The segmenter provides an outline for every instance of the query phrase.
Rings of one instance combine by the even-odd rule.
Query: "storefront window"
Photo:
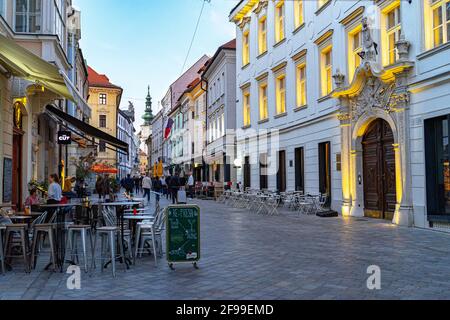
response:
[[[428,216],[450,216],[450,168],[449,137],[450,115],[443,117],[427,120],[425,124],[426,163],[427,179]]]

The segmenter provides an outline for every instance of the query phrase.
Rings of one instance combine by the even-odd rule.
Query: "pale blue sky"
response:
[[[121,108],[126,108],[129,100],[135,104],[139,118],[136,128],[141,124],[141,118],[145,105],[146,88],[150,84],[154,111],[158,108],[158,103],[164,96],[170,84],[181,75],[181,71],[202,5],[202,0],[134,0],[130,1],[116,0],[74,0],[74,5],[81,10],[82,30],[82,48],[89,65],[98,72],[106,74],[114,84],[120,85],[124,90]],[[199,29],[186,68],[192,64],[205,53],[212,56],[219,46],[235,37],[235,26],[228,21],[229,12],[236,4],[238,0],[211,0],[211,3],[206,3]]]

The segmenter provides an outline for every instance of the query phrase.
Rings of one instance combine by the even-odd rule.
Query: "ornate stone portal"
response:
[[[360,217],[365,215],[363,169],[363,153],[362,140],[370,124],[377,119],[383,119],[389,124],[394,135],[394,142],[396,170],[396,180],[397,202],[393,222],[398,225],[413,226],[413,210],[411,198],[411,189],[409,141],[409,95],[407,81],[408,74],[414,64],[406,59],[408,55],[403,51],[407,47],[405,39],[401,39],[398,44],[403,50],[399,60],[392,66],[382,69],[377,62],[377,45],[372,39],[370,31],[364,18],[363,20],[363,40],[362,65],[355,71],[355,76],[349,86],[344,87],[341,75],[335,75],[336,89],[333,95],[340,100],[340,111],[338,117],[341,122],[342,148],[343,215]]]

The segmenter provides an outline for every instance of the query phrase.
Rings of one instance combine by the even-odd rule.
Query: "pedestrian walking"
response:
[[[178,173],[175,174],[175,175],[171,177],[169,184],[170,194],[171,192],[172,202],[173,204],[177,204],[178,203],[177,199],[178,195],[177,195],[180,188],[180,179],[178,175]]]
[[[102,176],[99,175],[97,178],[97,180],[95,186],[95,190],[98,195],[99,199],[101,200],[104,196],[105,195],[104,190],[104,185]]]
[[[170,199],[171,196],[170,185],[171,176],[167,176],[164,180],[165,180],[166,192],[166,198],[169,199]]]
[[[160,196],[162,189],[162,185],[161,183],[162,179],[155,178],[153,181],[153,186],[152,184],[153,190],[157,193],[156,197],[156,201],[159,202],[160,200]]]
[[[144,191],[144,198],[147,198],[147,205],[149,205],[151,200],[151,195],[152,181],[148,174],[143,178],[142,182],[142,186]]]
[[[136,195],[140,194],[140,178],[137,176],[135,176],[134,179],[134,187],[135,193]]]
[[[124,181],[124,187],[126,191],[128,194],[132,194],[133,192],[134,184],[134,180],[132,179],[130,174],[128,174],[126,179]]]
[[[187,185],[189,196],[192,200],[194,197],[194,191],[195,181],[192,173],[191,173],[188,178]]]

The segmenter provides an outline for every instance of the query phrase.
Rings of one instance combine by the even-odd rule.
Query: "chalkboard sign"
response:
[[[12,180],[13,176],[12,167],[12,159],[6,158],[4,158],[3,171],[3,203],[8,203],[12,202]]]
[[[179,205],[177,206],[170,206],[167,208],[166,221],[166,226],[167,260],[171,266],[175,263],[189,262],[194,263],[198,262],[200,259],[200,209],[198,206],[190,205]]]

